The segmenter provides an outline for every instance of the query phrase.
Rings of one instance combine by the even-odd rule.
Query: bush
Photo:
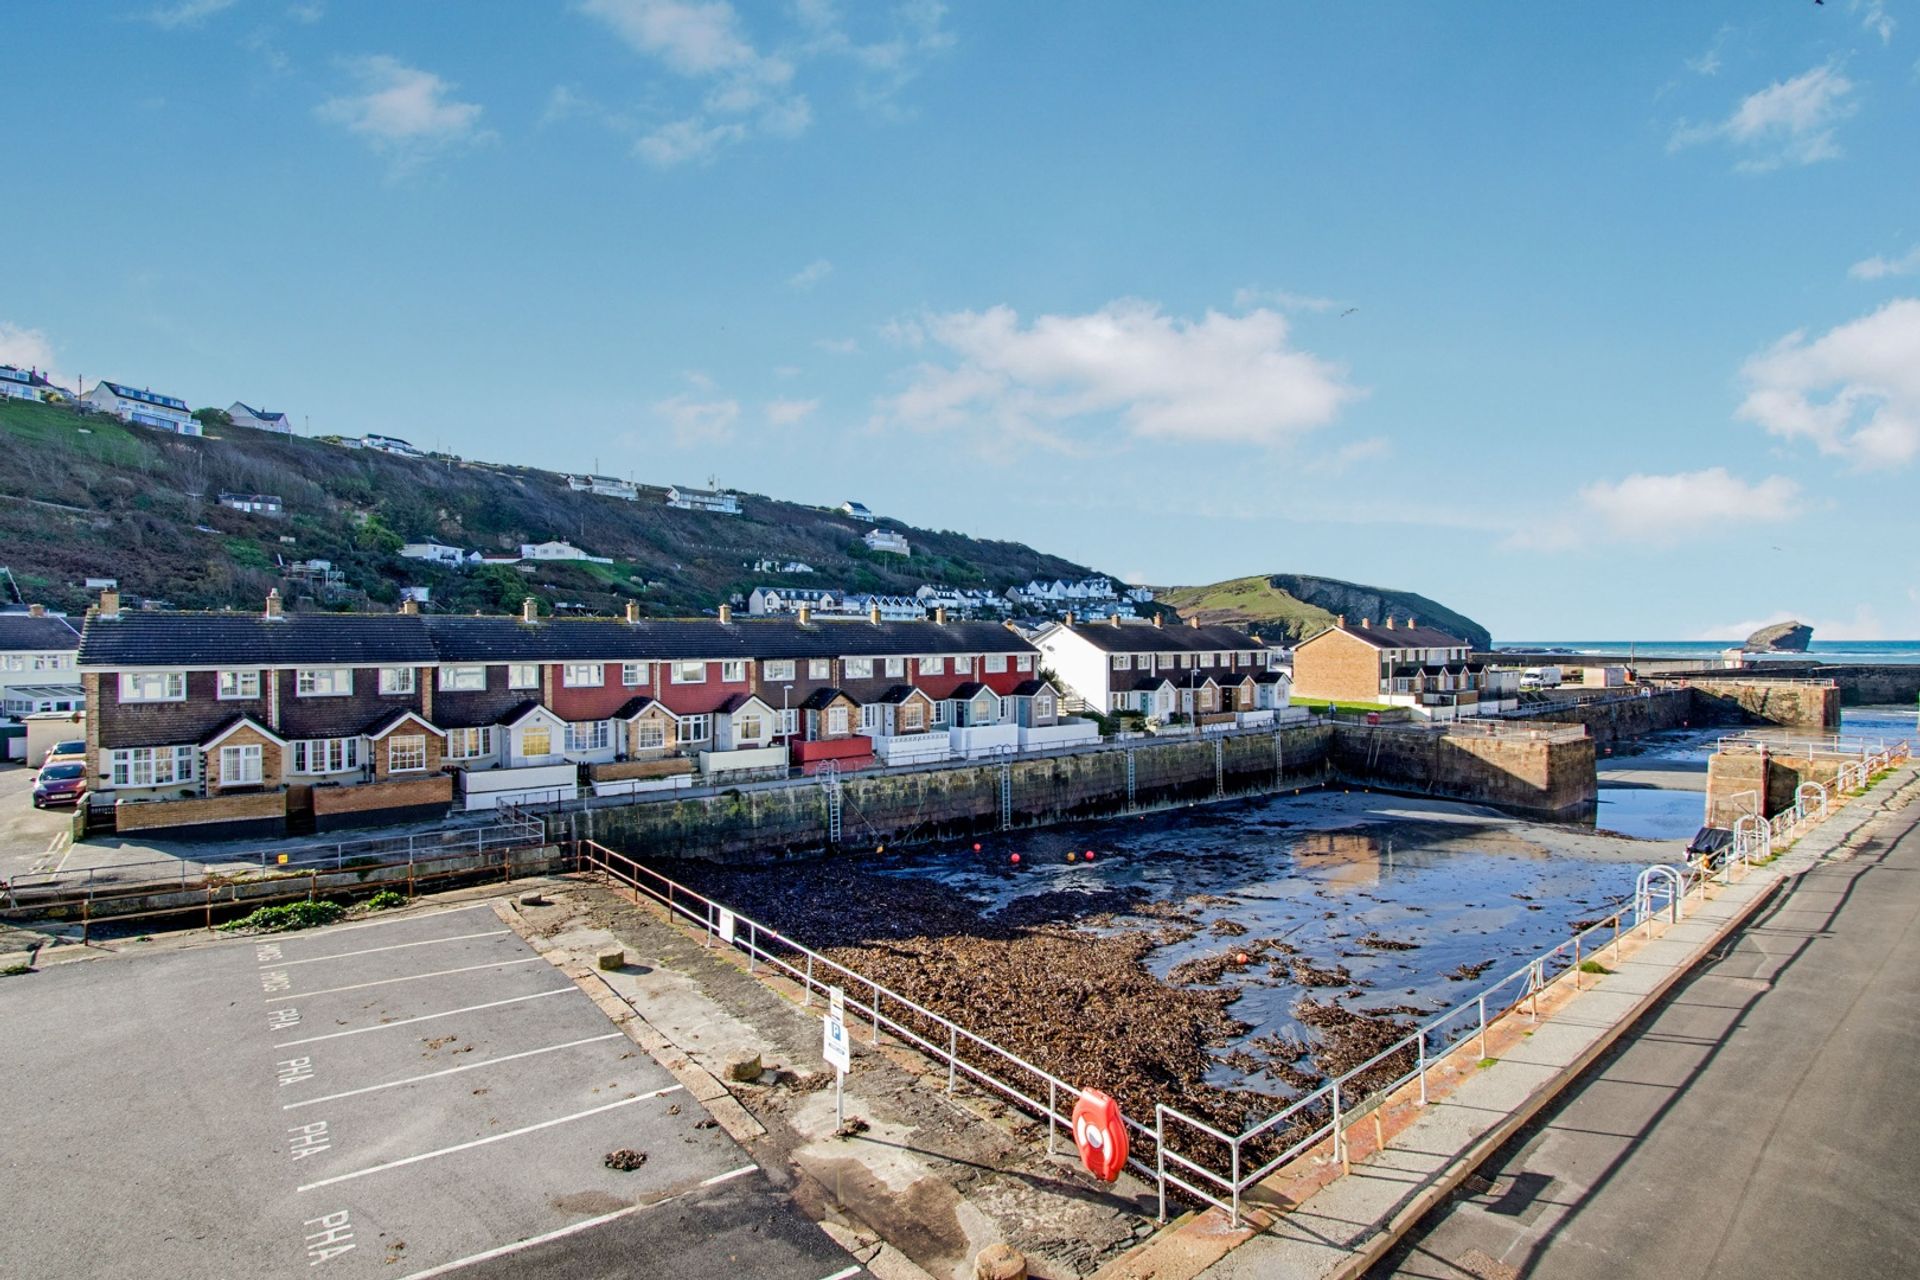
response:
[[[404,894],[391,890],[382,890],[371,897],[364,906],[371,911],[383,911],[407,905],[408,899]]]
[[[347,910],[342,904],[327,899],[262,907],[239,919],[219,926],[223,932],[283,932],[331,924],[341,918]]]

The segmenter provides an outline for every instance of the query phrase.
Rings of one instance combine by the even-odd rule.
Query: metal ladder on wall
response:
[[[1219,738],[1214,739],[1215,795],[1217,799],[1226,795],[1224,781],[1224,741]]]
[[[1125,750],[1126,805],[1128,813],[1137,809],[1136,790],[1136,771],[1135,750],[1130,747]]]
[[[816,775],[826,795],[828,810],[828,841],[830,845],[839,845],[842,834],[842,815],[843,799],[837,762],[830,760],[823,764]]]
[[[1003,763],[1000,770],[1000,819],[999,830],[1004,832],[1012,830],[1012,805],[1011,764]]]

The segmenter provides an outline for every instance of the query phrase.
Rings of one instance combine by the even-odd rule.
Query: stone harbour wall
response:
[[[1342,724],[1335,729],[1330,760],[1335,772],[1351,783],[1387,790],[1490,805],[1537,817],[1570,818],[1590,812],[1596,803],[1595,746],[1591,736],[1573,736],[1561,729],[1530,734],[1521,725],[1499,735],[1457,734],[1435,730]]]
[[[1702,708],[1773,724],[1814,729],[1838,729],[1841,717],[1842,693],[1837,685],[1799,684],[1780,681],[1750,680],[1707,681],[1689,680],[1690,691]]]

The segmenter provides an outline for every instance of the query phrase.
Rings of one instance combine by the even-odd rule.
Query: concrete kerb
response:
[[[1910,764],[1895,772],[1889,790],[1854,797],[1828,820],[1799,838],[1792,848],[1700,904],[1688,918],[1639,943],[1626,961],[1660,969],[1658,978],[1635,995],[1621,979],[1626,964],[1610,978],[1598,978],[1576,996],[1570,987],[1552,1013],[1562,1013],[1581,996],[1592,997],[1608,990],[1633,1002],[1608,1018],[1581,1050],[1509,1106],[1484,1108],[1503,1117],[1463,1146],[1450,1146],[1441,1129],[1444,1105],[1435,1105],[1347,1176],[1325,1182],[1320,1189],[1279,1212],[1257,1210],[1244,1215],[1261,1224],[1260,1231],[1230,1227],[1220,1211],[1189,1212],[1098,1272],[1093,1280],[1184,1280],[1202,1273],[1243,1245],[1260,1250],[1259,1274],[1288,1274],[1342,1280],[1360,1276],[1506,1142],[1579,1077],[1789,881],[1851,841],[1869,823],[1920,794],[1920,766]],[[1369,1180],[1378,1184],[1388,1202],[1371,1219],[1335,1209],[1332,1201],[1362,1199]],[[1306,1226],[1306,1221],[1323,1219],[1362,1226],[1362,1235],[1336,1239],[1333,1232]],[[1686,946],[1679,956],[1655,958],[1649,951],[1670,952],[1676,942]],[[1546,1031],[1555,1020],[1544,1011],[1534,1029]],[[1429,1130],[1427,1142],[1407,1141],[1422,1129]],[[1421,1159],[1438,1157],[1438,1166],[1420,1169]],[[1387,1178],[1367,1179],[1369,1165]],[[1283,1169],[1268,1184],[1279,1183],[1289,1172]],[[1577,1035],[1579,1029],[1562,1019],[1561,1026]],[[1419,1187],[1409,1195],[1405,1186],[1417,1179]]]

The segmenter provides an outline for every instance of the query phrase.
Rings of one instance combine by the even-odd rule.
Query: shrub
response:
[[[335,922],[345,914],[346,909],[342,904],[328,900],[315,900],[262,907],[239,919],[219,926],[222,931],[281,932],[320,926]]]
[[[405,906],[408,900],[404,894],[391,890],[382,890],[371,897],[364,906],[370,911],[382,911]]]

